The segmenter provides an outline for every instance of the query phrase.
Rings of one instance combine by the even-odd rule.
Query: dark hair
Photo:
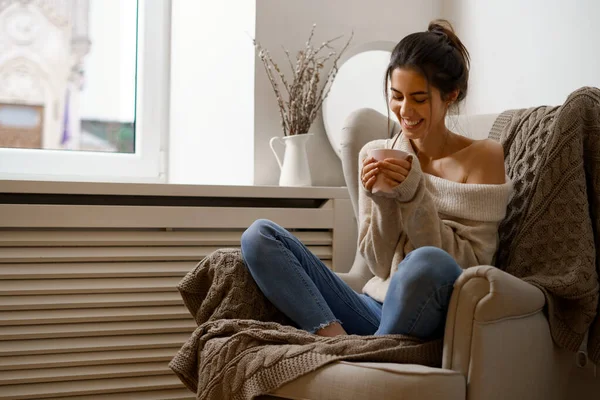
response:
[[[459,90],[457,102],[463,100],[467,95],[470,58],[468,51],[456,35],[450,23],[446,20],[440,19],[430,22],[427,31],[414,33],[403,38],[395,47],[391,55],[390,62],[385,73],[385,93],[387,102],[388,96],[388,83],[394,70],[398,68],[414,68],[423,75],[429,84],[439,90],[443,100],[454,90]]]

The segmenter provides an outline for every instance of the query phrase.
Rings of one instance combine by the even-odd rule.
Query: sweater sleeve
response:
[[[377,196],[366,190],[363,185],[359,173],[358,177],[359,181],[358,186],[359,196],[358,200],[359,210],[359,221],[358,244],[359,250],[374,275],[384,279],[389,276],[392,262],[402,230],[402,220],[398,204],[394,198]],[[360,152],[359,161],[361,167],[369,149],[383,147],[382,141],[375,141],[366,144]]]
[[[430,193],[427,189],[424,175],[418,160],[415,156],[407,179],[394,189],[393,193],[406,234],[411,244],[416,248],[427,246],[433,246],[443,249],[453,256],[457,263],[464,268],[472,266],[490,264],[497,246],[497,230],[500,220],[474,221],[470,225],[466,219],[459,223],[442,219]],[[480,186],[499,187],[503,185],[482,185]],[[463,207],[470,207],[464,203]]]

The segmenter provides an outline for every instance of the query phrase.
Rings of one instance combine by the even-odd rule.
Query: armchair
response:
[[[273,393],[274,398],[331,400],[351,398],[362,399],[461,399],[478,400],[511,399],[564,399],[573,353],[559,349],[553,342],[544,312],[545,298],[542,292],[534,286],[491,266],[480,266],[466,269],[456,282],[449,308],[445,330],[442,368],[431,368],[418,365],[400,364],[344,362],[334,363],[304,376],[283,386]],[[358,153],[364,144],[383,135],[387,130],[387,117],[373,110],[362,109],[353,113],[347,120],[340,149],[344,174],[351,197],[356,218],[358,195]],[[454,118],[450,127],[468,136],[479,138],[474,132],[487,133],[498,115],[483,116]],[[358,292],[372,275],[358,251],[351,271],[339,275]]]

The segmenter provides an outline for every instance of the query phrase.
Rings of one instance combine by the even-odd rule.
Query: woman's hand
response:
[[[367,191],[371,192],[374,184],[376,180],[379,170],[377,167],[377,161],[372,157],[368,157],[363,161],[363,165],[361,173],[361,180],[364,187]]]
[[[383,178],[389,186],[394,187],[398,186],[405,180],[409,173],[412,165],[412,156],[410,156],[406,159],[388,158],[382,161],[376,162],[376,167],[383,176]]]

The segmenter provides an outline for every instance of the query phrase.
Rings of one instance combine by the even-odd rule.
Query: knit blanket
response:
[[[540,288],[546,296],[548,318],[553,339],[558,346],[573,351],[578,351],[586,332],[591,328],[587,345],[589,358],[597,364],[600,360],[600,322],[598,318],[600,225],[600,90],[596,88],[581,88],[570,95],[561,107],[539,107],[505,112],[498,117],[489,136],[500,141],[504,146],[506,171],[514,184],[513,196],[509,202],[507,216],[499,227],[500,243],[495,266]]]
[[[239,250],[224,249],[216,251],[199,263],[197,267],[186,275],[178,286],[186,306],[199,326],[168,365],[199,399],[215,400],[230,399],[249,399],[274,391],[282,385],[332,362],[344,360],[357,361],[404,363],[413,363],[437,367],[441,366],[442,340],[426,342],[402,335],[370,336],[339,336],[331,338],[320,337],[297,328],[263,296],[245,266]]]

